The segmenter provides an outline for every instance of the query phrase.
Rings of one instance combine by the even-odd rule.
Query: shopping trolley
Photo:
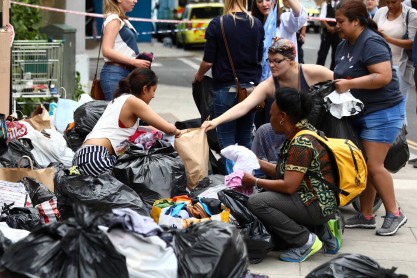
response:
[[[55,97],[60,97],[58,90],[62,85],[63,61],[63,54],[64,48],[63,41],[52,41],[52,42],[40,40],[34,41],[14,41],[12,48],[12,87],[13,111],[16,111],[16,98],[32,98]]]

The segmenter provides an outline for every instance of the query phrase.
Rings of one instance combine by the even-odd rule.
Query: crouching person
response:
[[[286,139],[282,147],[277,165],[260,160],[261,169],[269,176],[276,176],[276,180],[260,179],[248,173],[243,176],[243,184],[249,186],[256,185],[264,190],[249,197],[248,207],[264,224],[276,240],[282,241],[292,247],[280,255],[280,260],[291,262],[302,262],[325,246],[326,253],[336,254],[341,246],[341,236],[335,226],[337,223],[332,219],[337,209],[337,202],[335,193],[325,183],[313,177],[317,175],[330,183],[334,183],[331,160],[326,150],[317,139],[310,135],[295,136],[299,131],[305,129],[315,131],[315,128],[305,119],[311,110],[311,101],[309,95],[298,91],[292,88],[278,88],[275,93],[275,101],[272,106],[270,114],[271,126],[276,133],[284,134]],[[313,226],[317,234],[310,231]]]
[[[116,161],[116,157],[123,151],[124,142],[135,133],[139,125],[140,119],[157,129],[162,131],[167,134],[178,136],[182,133],[174,125],[168,122],[151,109],[149,105],[150,101],[154,98],[158,80],[155,74],[152,70],[145,68],[133,70],[127,77],[122,79],[119,83],[118,88],[103,114],[98,121],[91,132],[87,136],[82,146],[75,154],[73,161],[73,165],[77,165],[82,173],[94,176],[98,176],[99,174],[112,169]]]

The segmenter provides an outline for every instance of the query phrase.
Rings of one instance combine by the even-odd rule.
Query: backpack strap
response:
[[[341,194],[347,196],[349,195],[349,193],[345,191],[340,189],[340,187],[336,185],[338,183],[340,183],[340,177],[339,175],[337,162],[332,151],[328,146],[326,143],[326,137],[315,132],[308,130],[300,130],[294,137],[291,142],[297,137],[299,137],[305,135],[310,135],[317,139],[324,148],[325,148],[329,155],[333,168],[333,173],[336,180],[336,183],[336,184],[329,182],[315,173],[309,170],[307,170],[306,175],[310,177],[313,177],[318,180],[327,185],[329,189],[330,189],[337,194],[336,195],[337,204],[339,207],[340,201],[338,195]]]

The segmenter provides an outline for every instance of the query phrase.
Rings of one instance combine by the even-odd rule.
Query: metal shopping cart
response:
[[[16,111],[16,100],[19,98],[32,98],[59,97],[58,90],[62,85],[63,59],[64,46],[63,41],[53,41],[51,42],[40,40],[34,41],[14,41],[12,48],[12,87],[13,111]]]

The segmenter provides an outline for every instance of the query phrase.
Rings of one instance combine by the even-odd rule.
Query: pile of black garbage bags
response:
[[[145,151],[132,144],[118,159],[112,171],[105,172],[96,177],[83,175],[75,167],[67,167],[60,163],[51,163],[48,168],[54,168],[53,189],[35,179],[26,177],[16,182],[23,185],[27,193],[25,205],[12,202],[1,203],[0,234],[0,277],[267,277],[248,272],[249,261],[262,261],[268,250],[252,252],[252,247],[247,248],[251,242],[270,242],[270,236],[263,227],[254,226],[266,236],[260,235],[251,228],[252,215],[239,216],[247,212],[243,206],[248,197],[242,195],[243,200],[236,200],[239,204],[230,209],[236,220],[234,224],[217,221],[201,222],[182,229],[158,225],[149,215],[155,200],[183,195],[192,196],[224,182],[224,176],[214,178],[210,176],[205,179],[192,191],[187,190],[187,182],[183,163],[172,145],[162,140],[156,140],[150,149]],[[74,151],[78,149],[105,109],[107,102],[94,101],[82,105],[75,111],[73,123],[67,127],[64,136],[69,147]],[[30,141],[15,138],[0,150],[0,168],[43,169],[32,154]],[[235,197],[224,193],[218,193],[225,200]],[[20,160],[25,155],[29,160]]]

